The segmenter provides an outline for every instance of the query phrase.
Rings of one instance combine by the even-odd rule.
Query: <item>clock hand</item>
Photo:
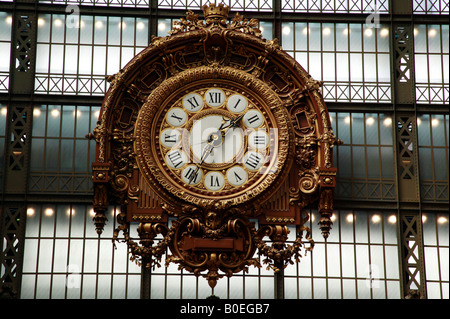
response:
[[[197,173],[200,168],[200,167],[211,152],[214,147],[213,142],[215,141],[213,140],[206,145],[202,154],[202,156],[199,164],[197,164],[197,167],[194,173],[189,177],[189,181],[188,184],[191,184],[192,180],[196,177]]]
[[[219,128],[219,129],[221,132],[222,136],[225,136],[226,132],[232,127],[237,127],[239,123],[242,119],[244,115],[243,113],[242,115],[241,115],[234,119],[231,119],[229,125],[228,125],[225,127]]]
[[[196,169],[194,173],[189,177],[189,183],[187,184],[191,184],[192,181],[195,177],[200,167],[212,151],[216,145],[213,144],[215,144],[215,140],[213,137],[215,134],[217,138],[216,132],[214,135],[210,135],[207,142],[208,143],[205,147],[201,157],[200,163],[198,164]],[[224,118],[223,119],[220,127],[219,127],[217,132],[221,132],[222,138],[225,135],[229,128],[233,127],[237,127],[241,119],[243,118],[244,114],[242,114],[234,119],[230,119],[228,125],[225,126],[226,122]]]

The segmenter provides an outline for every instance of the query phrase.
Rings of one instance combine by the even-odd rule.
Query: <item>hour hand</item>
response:
[[[236,127],[240,124],[239,123],[242,119],[244,115],[245,114],[242,114],[236,118],[232,120],[229,121],[231,122],[230,126],[235,127]]]
[[[192,181],[196,179],[197,173],[200,168],[200,167],[209,155],[213,149],[214,147],[212,143],[210,141],[205,147],[202,154],[200,161],[197,165],[197,167],[195,171],[189,178],[188,184],[191,184]]]
[[[221,128],[220,130],[223,136],[225,135],[229,128],[233,127],[237,127],[242,118],[243,118],[244,114],[241,115],[233,119],[230,119],[228,125],[226,126]]]

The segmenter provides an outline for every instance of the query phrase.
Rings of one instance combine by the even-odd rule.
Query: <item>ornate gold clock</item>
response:
[[[267,197],[271,187],[284,172],[285,175],[293,161],[285,156],[293,150],[293,135],[289,136],[289,114],[282,108],[280,99],[262,81],[257,88],[249,88],[245,84],[250,84],[251,78],[243,72],[227,68],[216,69],[209,67],[201,67],[194,70],[188,70],[174,76],[170,82],[164,83],[155,90],[159,95],[159,89],[170,94],[161,102],[152,99],[147,102],[137,116],[135,134],[135,150],[138,159],[137,164],[149,184],[160,184],[164,190],[177,199],[205,208],[214,205],[229,207],[238,205],[242,208],[260,197]]]
[[[100,235],[106,220],[105,212],[110,204],[120,204],[121,212],[117,217],[119,225],[114,234],[116,240],[122,231],[134,259],[149,267],[157,265],[168,247],[171,253],[165,263],[176,262],[182,268],[207,278],[212,288],[218,279],[246,269],[249,265],[260,266],[260,261],[253,257],[257,251],[266,258],[263,262],[276,271],[299,258],[301,249],[311,250],[314,243],[305,224],[309,217],[304,208],[319,200],[320,227],[325,238],[330,232],[336,169],[332,165],[332,148],[338,141],[333,134],[327,110],[320,93],[320,82],[313,80],[294,59],[282,51],[276,40],[268,41],[262,38],[255,19],[246,20],[238,14],[228,23],[228,6],[211,4],[203,6],[205,21],[189,10],[186,19],[181,19],[168,37],[154,38],[150,46],[132,59],[124,69],[110,78],[111,85],[103,103],[101,114],[96,128],[91,136],[97,140],[97,156],[93,166],[95,224]],[[288,225],[296,225],[296,241],[287,244]],[[135,223],[140,237],[139,243],[130,238],[129,230]],[[158,233],[163,236],[161,242],[154,241]],[[307,247],[304,238],[311,244]]]

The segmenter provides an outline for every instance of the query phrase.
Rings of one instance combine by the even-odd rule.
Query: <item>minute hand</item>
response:
[[[192,180],[194,180],[194,178],[196,178],[197,173],[200,168],[200,167],[211,152],[214,147],[212,143],[213,142],[209,142],[205,147],[199,164],[197,164],[197,167],[194,173],[190,176],[188,184],[191,184]]]
[[[237,127],[242,118],[243,118],[244,114],[243,114],[233,119],[231,119],[229,124],[227,126],[220,129],[219,129],[221,132],[223,137],[225,135],[229,128],[233,127]]]

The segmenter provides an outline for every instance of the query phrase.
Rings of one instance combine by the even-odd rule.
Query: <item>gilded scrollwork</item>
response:
[[[315,201],[319,202],[320,226],[326,238],[332,226],[333,194],[336,173],[333,169],[332,147],[341,143],[334,135],[326,106],[321,95],[321,82],[313,79],[295,60],[282,50],[277,39],[269,40],[263,39],[256,19],[247,19],[238,13],[228,22],[229,7],[221,4],[203,7],[205,19],[200,21],[198,14],[188,10],[186,17],[177,21],[167,37],[154,37],[149,45],[116,74],[106,79],[112,83],[103,103],[97,127],[87,137],[97,142],[96,161],[93,166],[95,225],[99,235],[106,221],[106,212],[109,204],[117,204],[122,208],[116,217],[118,225],[112,239],[118,242],[120,232],[127,244],[133,260],[148,267],[160,267],[163,256],[169,248],[172,255],[166,258],[166,263],[178,263],[180,268],[206,278],[212,288],[221,277],[247,270],[249,266],[261,267],[259,261],[253,257],[257,249],[268,268],[278,271],[292,263],[314,247],[310,229],[305,225],[309,218],[303,207]],[[179,187],[161,162],[163,152],[155,147],[162,122],[157,121],[168,101],[178,94],[185,94],[197,83],[210,86],[214,84],[234,86],[265,106],[261,109],[277,130],[277,146],[270,150],[269,162],[258,182],[250,188],[222,196],[201,195],[188,187]],[[277,211],[267,211],[264,205],[286,184],[287,215],[277,215]],[[151,192],[157,200],[150,213],[133,205]],[[135,241],[130,236],[130,220],[139,221],[138,233],[141,240]],[[287,243],[288,228],[290,224],[296,226],[296,239],[291,243]],[[259,218],[259,230],[249,219]],[[168,227],[168,216],[175,217],[172,226]],[[162,240],[155,241],[156,235],[162,235]],[[271,239],[269,244],[263,237]]]

